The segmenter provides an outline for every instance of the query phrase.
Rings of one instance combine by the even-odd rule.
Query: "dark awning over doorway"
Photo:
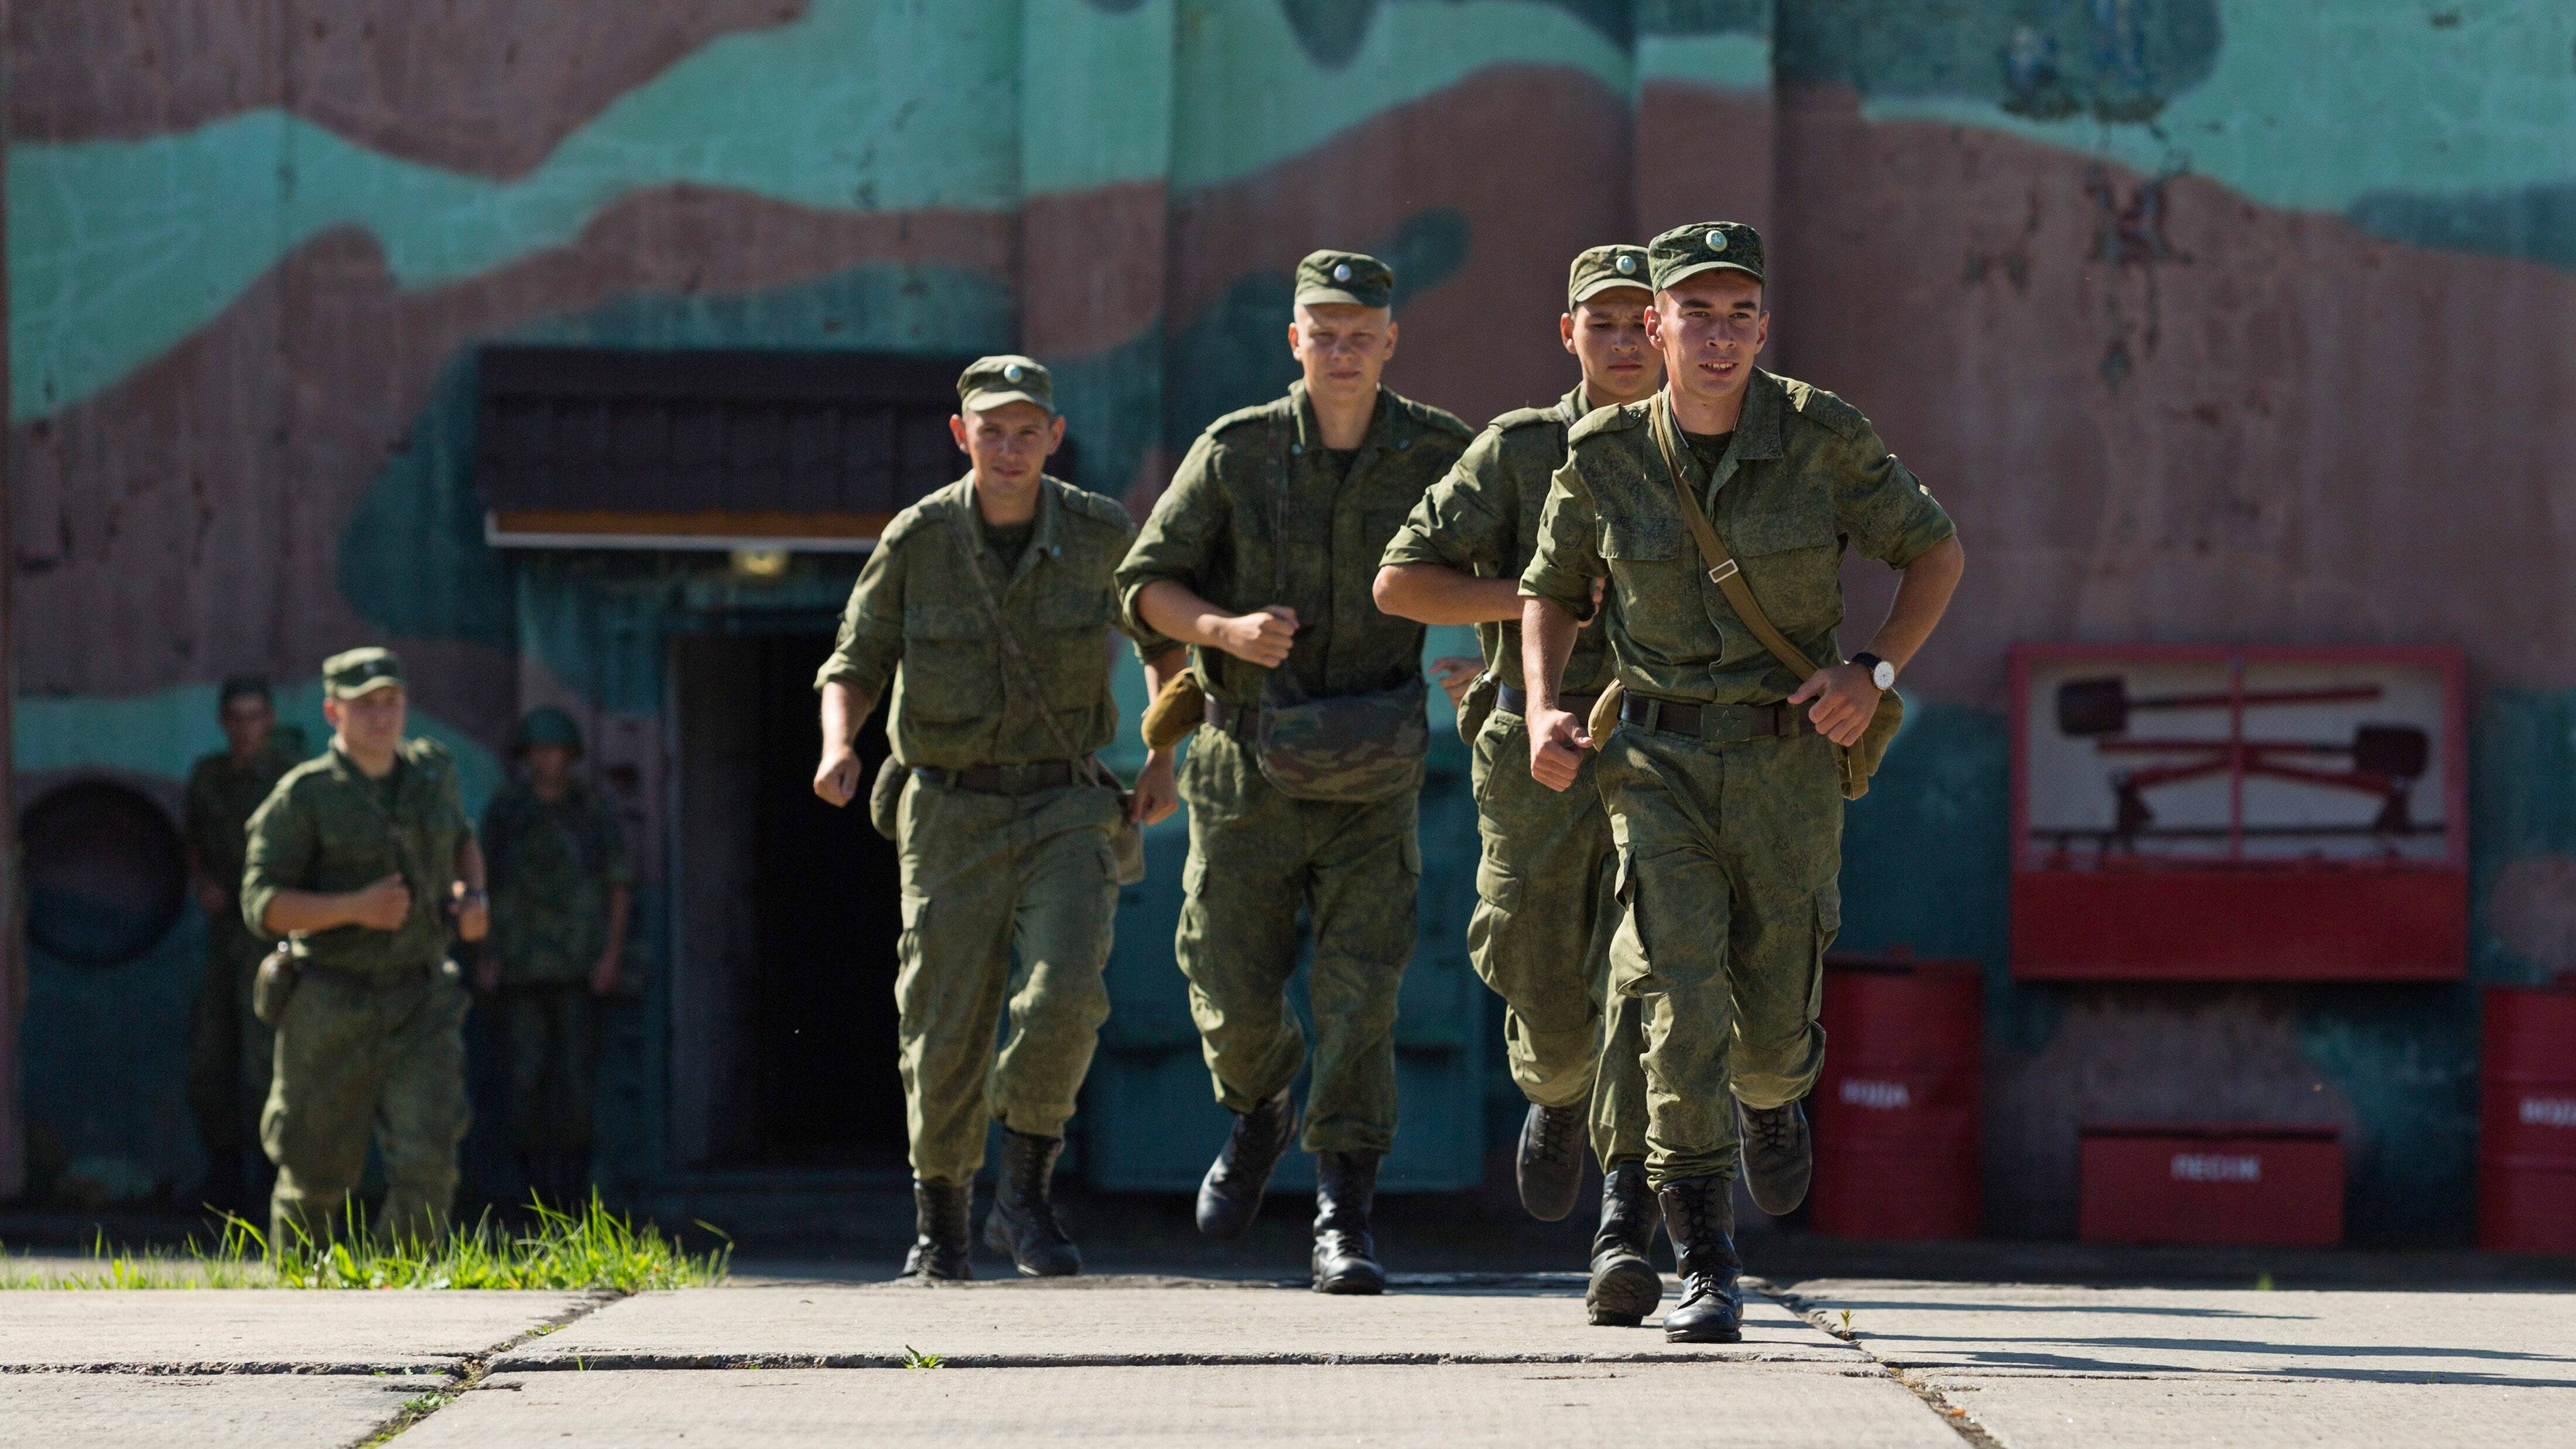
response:
[[[867,548],[895,512],[960,474],[962,461],[947,428],[965,358],[842,352],[508,346],[487,348],[480,357],[476,479],[487,508],[487,536],[500,547],[852,550]]]

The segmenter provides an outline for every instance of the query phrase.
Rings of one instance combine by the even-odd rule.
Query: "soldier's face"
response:
[[[338,735],[352,748],[375,752],[399,746],[406,722],[407,698],[402,685],[385,685],[353,699],[324,701],[324,712]]]
[[[981,410],[961,412],[951,418],[952,434],[960,449],[968,455],[979,479],[1005,485],[1032,484],[1042,473],[1045,460],[1063,440],[1065,420],[1029,402],[1012,402]]]
[[[1329,303],[1296,306],[1289,334],[1290,351],[1300,364],[1309,393],[1339,402],[1374,396],[1384,370],[1396,350],[1397,328],[1388,309]]]
[[[1663,362],[1649,340],[1646,318],[1653,299],[1643,288],[1620,287],[1594,295],[1560,318],[1560,331],[1564,346],[1580,362],[1587,400],[1595,407],[1633,402],[1649,396],[1662,384]]]
[[[274,709],[268,701],[254,694],[243,694],[224,701],[220,708],[219,721],[233,753],[244,756],[256,753],[266,745],[275,721]]]
[[[532,781],[547,786],[561,785],[568,777],[572,756],[571,748],[555,743],[534,743],[526,747],[525,756]]]
[[[1648,326],[1676,391],[1713,401],[1742,392],[1768,336],[1761,283],[1743,272],[1720,269],[1691,276],[1657,295],[1656,304],[1648,316]]]

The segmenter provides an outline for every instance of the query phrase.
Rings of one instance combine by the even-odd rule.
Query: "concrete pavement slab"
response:
[[[1688,1423],[1698,1428],[1682,1442],[1742,1441],[1776,1449],[1959,1449],[1960,1440],[1914,1396],[1882,1375],[1854,1376],[1817,1364],[1281,1365],[648,1372],[498,1374],[405,1434],[402,1449],[478,1449],[494,1443],[685,1445],[689,1449],[831,1443],[973,1449],[982,1446],[1115,1442],[1123,1446],[1356,1442],[1387,1446],[1562,1445],[1598,1442],[1616,1426]]]
[[[2192,1378],[2079,1378],[2022,1373],[1960,1377],[1925,1374],[1934,1389],[2008,1449],[2166,1449],[2170,1446],[2404,1445],[2451,1446],[2546,1445],[2576,1437],[2576,1388],[2484,1384]]]
[[[0,1370],[105,1368],[146,1368],[166,1372],[260,1369],[314,1373],[443,1368],[466,1356],[483,1354],[544,1324],[560,1321],[597,1301],[589,1295],[546,1292],[332,1291],[278,1290],[22,1290],[0,1295]]]
[[[1862,1355],[1768,1299],[1748,1293],[1745,1341],[1736,1345],[1667,1345],[1658,1327],[1602,1328],[1586,1324],[1579,1282],[1537,1287],[1418,1287],[1376,1298],[1323,1296],[1305,1290],[1227,1282],[1143,1288],[1111,1278],[1040,1283],[763,1287],[639,1294],[496,1359],[494,1368],[589,1367],[860,1367],[901,1363],[907,1344],[960,1365],[1318,1362],[1406,1362],[1701,1358],[1862,1364]]]
[[[1837,1324],[1846,1309],[1859,1347],[1892,1366],[2060,1374],[2291,1376],[2330,1380],[2438,1381],[2508,1385],[2576,1385],[2576,1292],[2193,1291],[2167,1288],[2090,1288],[1820,1280],[1796,1284],[1787,1291]]]
[[[395,1418],[408,1398],[432,1391],[445,1381],[441,1374],[391,1376],[242,1374],[202,1376],[118,1373],[33,1372],[0,1374],[0,1449],[57,1449],[66,1445],[188,1445],[195,1449],[295,1449],[352,1444]]]

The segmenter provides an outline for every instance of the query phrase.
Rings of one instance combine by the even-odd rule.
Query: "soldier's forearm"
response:
[[[1412,562],[1382,566],[1373,582],[1372,597],[1382,612],[1426,624],[1476,624],[1518,621],[1523,609],[1516,579],[1480,578],[1437,563]]]
[[[1545,598],[1524,597],[1521,618],[1524,686],[1536,708],[1556,708],[1562,674],[1573,647],[1579,621],[1560,604]]]
[[[1158,697],[1169,681],[1187,669],[1189,658],[1186,650],[1175,648],[1143,660],[1143,666],[1149,699]]]
[[[608,897],[606,955],[613,957],[622,955],[628,931],[632,899],[632,889],[623,885],[612,886]]]
[[[827,754],[837,747],[846,748],[854,742],[858,727],[874,708],[875,699],[844,680],[835,679],[824,682],[821,692],[821,733]]]
[[[273,937],[282,938],[292,933],[320,931],[360,923],[359,892],[336,893],[282,889],[277,891],[263,911],[260,924],[263,931]]]
[[[1227,647],[1218,626],[1233,617],[1206,600],[1184,585],[1171,579],[1159,579],[1145,585],[1135,600],[1137,611],[1154,631],[1182,643],[1220,649]]]
[[[456,854],[455,867],[458,880],[470,891],[478,893],[485,891],[487,878],[485,858],[478,842],[470,836],[460,841]]]
[[[1902,569],[1900,582],[1886,619],[1872,637],[1868,650],[1903,670],[1936,629],[1964,573],[1964,549],[1954,537],[1932,546]]]

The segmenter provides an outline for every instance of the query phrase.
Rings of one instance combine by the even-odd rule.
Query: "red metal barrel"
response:
[[[2492,986],[2485,991],[2480,1155],[2479,1240],[2489,1250],[2576,1253],[2576,989]]]
[[[1816,1145],[1810,1224],[1825,1234],[1881,1239],[1967,1238],[1978,1235],[1982,1219],[1980,1171],[1982,980],[1975,963],[1833,955],[1827,961],[1821,1016],[1827,1036],[1825,1068],[1810,1102]]]

